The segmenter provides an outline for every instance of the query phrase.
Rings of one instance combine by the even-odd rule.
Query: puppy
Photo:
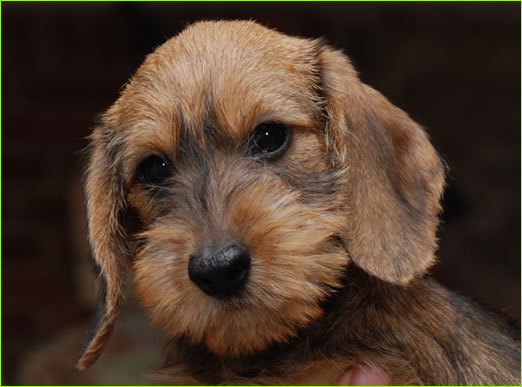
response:
[[[520,340],[505,320],[448,291],[424,276],[434,261],[440,197],[444,186],[444,168],[425,132],[402,111],[376,91],[361,82],[347,57],[320,41],[289,37],[249,21],[195,23],[151,53],[94,131],[86,186],[91,247],[99,268],[103,292],[91,336],[77,366],[85,370],[98,358],[115,324],[122,301],[124,274],[131,267],[140,300],[154,323],[164,328],[171,339],[165,363],[155,382],[169,384],[333,384],[345,369],[354,365],[374,365],[388,373],[393,384],[465,385],[520,384]]]

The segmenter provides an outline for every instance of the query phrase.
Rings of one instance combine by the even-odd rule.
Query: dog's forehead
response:
[[[193,131],[197,136],[207,125],[210,117],[223,133],[233,138],[242,138],[260,121],[280,121],[290,124],[303,126],[312,125],[319,109],[316,87],[319,82],[318,42],[291,37],[266,28],[252,22],[237,21],[233,22],[204,22],[193,25],[161,46],[149,56],[122,93],[121,97],[106,114],[106,120],[112,121],[109,125],[138,133],[138,138],[150,142],[149,134],[165,136],[168,131],[175,139],[181,128]],[[142,132],[148,129],[147,136]]]

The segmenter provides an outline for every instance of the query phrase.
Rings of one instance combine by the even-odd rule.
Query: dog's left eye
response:
[[[159,156],[154,155],[147,158],[140,163],[137,170],[137,175],[140,182],[147,184],[157,184],[155,185],[163,184],[171,176],[171,172],[170,163],[166,160]]]
[[[286,149],[289,142],[290,134],[290,129],[285,125],[278,123],[264,123],[257,126],[251,139],[250,152],[253,155],[258,155],[272,157],[276,157],[282,154]]]

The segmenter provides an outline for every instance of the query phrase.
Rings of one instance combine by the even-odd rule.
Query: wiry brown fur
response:
[[[251,22],[204,22],[191,26],[151,54],[107,112],[92,137],[93,148],[87,182],[90,239],[106,290],[99,320],[77,367],[84,369],[97,359],[118,316],[125,270],[131,266],[140,298],[152,321],[163,327],[172,339],[164,369],[157,374],[158,382],[173,384],[332,384],[348,366],[372,364],[386,371],[394,384],[520,384],[520,346],[505,322],[422,277],[434,261],[439,205],[444,183],[443,167],[425,132],[403,112],[370,87],[361,83],[346,56],[320,42],[286,36]],[[242,296],[226,300],[206,296],[188,277],[188,260],[206,245],[229,239],[239,240],[248,247],[252,260],[248,282]],[[248,144],[254,128],[262,122],[279,122],[293,129],[290,147],[280,159],[270,161],[248,154]],[[154,153],[172,159],[173,175],[166,186],[146,186],[135,177],[139,163]],[[138,228],[127,227],[135,213]]]

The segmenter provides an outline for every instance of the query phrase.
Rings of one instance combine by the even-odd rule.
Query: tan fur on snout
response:
[[[425,131],[378,92],[361,82],[346,56],[320,41],[290,37],[249,21],[196,23],[164,44],[148,57],[94,131],[87,184],[90,239],[104,289],[95,328],[77,367],[84,369],[97,359],[116,321],[123,294],[122,287],[124,272],[132,272],[140,300],[154,324],[163,327],[171,339],[164,370],[158,374],[158,384],[333,384],[345,368],[358,364],[373,365],[386,370],[394,384],[498,384],[519,382],[520,348],[502,319],[498,319],[424,277],[435,260],[436,236],[444,178],[443,166]],[[240,294],[228,299],[207,295],[189,276],[189,260],[201,255],[202,248],[230,240],[246,246],[250,259],[248,279]],[[251,152],[255,132],[265,124],[284,126],[285,145],[276,158]],[[142,170],[151,157],[159,157],[170,173],[160,182],[144,182]]]

